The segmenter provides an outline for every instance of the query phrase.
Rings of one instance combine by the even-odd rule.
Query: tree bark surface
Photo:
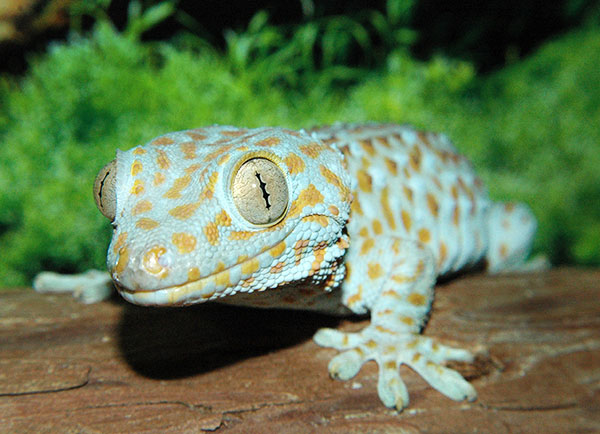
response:
[[[148,433],[251,432],[498,432],[600,432],[600,271],[563,268],[537,274],[490,276],[475,273],[438,285],[432,314],[424,335],[440,338],[441,342],[472,350],[478,355],[474,364],[453,364],[476,388],[480,397],[474,402],[454,402],[435,391],[408,367],[400,368],[410,394],[410,406],[401,413],[383,407],[377,395],[377,370],[374,362],[368,363],[354,379],[344,382],[329,379],[326,366],[336,351],[318,347],[310,338],[319,327],[339,327],[345,330],[359,330],[367,324],[366,319],[341,319],[301,312],[245,309],[213,304],[182,308],[141,308],[116,299],[93,305],[83,305],[64,295],[43,295],[23,289],[0,293],[0,432],[125,432]]]

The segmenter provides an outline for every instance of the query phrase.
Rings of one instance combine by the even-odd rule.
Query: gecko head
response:
[[[348,244],[345,228],[351,200],[350,181],[341,153],[307,133],[276,128],[243,129],[215,126],[167,134],[125,152],[117,151],[117,158],[102,169],[95,182],[94,193],[98,208],[113,224],[114,232],[107,256],[107,265],[117,288],[126,299],[136,304],[153,305],[177,305],[197,303],[237,294],[270,289],[301,280],[331,281]]]

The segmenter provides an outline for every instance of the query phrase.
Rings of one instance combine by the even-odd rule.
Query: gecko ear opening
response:
[[[97,206],[101,213],[111,221],[114,221],[116,213],[116,173],[117,171],[116,160],[112,160],[99,171],[94,183],[94,198]]]

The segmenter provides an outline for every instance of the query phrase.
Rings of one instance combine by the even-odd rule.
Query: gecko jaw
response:
[[[275,259],[271,253],[285,246],[286,239],[294,231],[290,231],[282,240],[263,250],[256,255],[232,266],[206,276],[178,285],[155,289],[128,288],[121,284],[117,275],[113,273],[113,280],[120,293],[127,301],[140,305],[179,306],[200,303],[235,294],[239,292],[253,292],[248,286],[244,287],[244,283],[252,280],[257,273]]]

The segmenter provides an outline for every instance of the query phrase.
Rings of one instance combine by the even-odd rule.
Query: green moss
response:
[[[426,63],[414,61],[402,49],[389,54],[386,66],[370,72],[346,66],[334,59],[319,68],[312,64],[309,27],[302,27],[303,36],[296,33],[283,40],[263,23],[258,23],[251,44],[267,44],[241,56],[239,42],[231,36],[229,50],[221,55],[204,44],[182,40],[176,45],[139,43],[136,38],[118,34],[109,25],[100,23],[90,37],[73,37],[68,43],[53,46],[46,55],[33,61],[29,74],[17,83],[4,77],[0,82],[0,286],[28,285],[33,275],[45,268],[69,272],[102,267],[111,227],[92,204],[91,185],[97,170],[114,157],[115,148],[127,149],[165,132],[211,124],[308,126],[339,121],[375,120],[413,123],[420,127],[447,132],[460,148],[474,160],[495,198],[524,200],[531,204],[540,220],[540,234],[535,249],[549,253],[553,259],[600,264],[599,188],[600,98],[600,74],[594,60],[600,58],[600,33],[596,30],[570,35],[540,50],[536,55],[489,78],[477,77],[469,65],[439,58]],[[271,39],[259,37],[263,30],[271,33]]]

